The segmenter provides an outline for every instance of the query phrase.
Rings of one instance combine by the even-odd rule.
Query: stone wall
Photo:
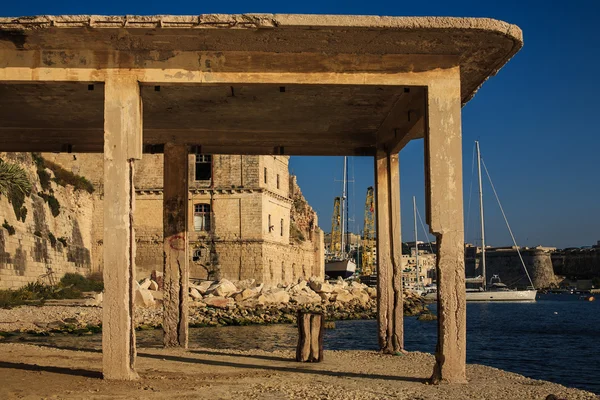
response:
[[[91,272],[93,256],[93,247],[92,230],[94,210],[93,195],[81,190],[75,191],[72,186],[62,187],[51,181],[49,191],[56,199],[60,206],[58,215],[54,217],[45,200],[38,195],[42,189],[31,154],[27,153],[1,153],[0,158],[7,162],[16,163],[26,170],[33,187],[30,196],[25,198],[24,206],[27,211],[25,221],[16,217],[13,207],[6,197],[0,197],[0,222],[6,221],[6,225],[14,228],[15,232],[11,235],[7,228],[0,228],[0,289],[18,288],[29,282],[34,282],[40,279],[49,282],[49,278],[43,277],[51,270],[57,282],[66,272],[76,272],[86,275]],[[68,244],[63,246],[62,240]]]
[[[520,260],[518,254],[515,250],[501,250],[497,251],[486,251],[486,281],[488,282],[493,275],[499,275],[501,281],[511,287],[518,287],[523,288],[530,285]],[[552,266],[551,253],[544,251],[532,249],[522,249],[521,254],[526,267],[536,288],[544,288],[549,287],[557,283]],[[476,276],[481,274],[481,270],[478,262],[476,268],[471,265],[466,269],[474,272],[471,276]],[[466,260],[472,264],[474,259],[471,258]]]
[[[201,279],[221,277],[233,279],[255,278],[258,282],[273,284],[281,283],[283,279],[316,276],[323,276],[324,264],[322,232],[318,227],[316,215],[302,196],[300,189],[288,173],[289,156],[212,155],[212,179],[200,181],[195,180],[195,155],[189,155],[190,195],[188,205],[189,224],[190,276]],[[136,272],[139,277],[148,276],[152,270],[162,270],[163,266],[163,212],[162,208],[163,164],[163,154],[144,154],[143,159],[136,163],[135,172],[136,201],[134,219],[136,238]],[[83,174],[102,189],[102,154],[48,154],[47,157],[71,171]],[[94,270],[100,270],[102,265],[103,221],[102,190],[93,196],[96,205],[91,236]],[[194,207],[197,203],[210,205],[212,229],[208,232],[194,230]],[[291,223],[293,219],[299,221],[305,237],[304,241],[290,240]],[[270,272],[268,260],[279,263],[279,272],[283,261],[285,273]],[[302,203],[302,208],[291,208],[294,201]],[[303,269],[308,274],[302,275]]]
[[[589,249],[560,252],[556,252],[552,254],[552,263],[554,268],[554,272],[558,275],[565,276],[570,279],[592,279],[596,277],[600,277],[600,249],[596,248],[594,249]]]

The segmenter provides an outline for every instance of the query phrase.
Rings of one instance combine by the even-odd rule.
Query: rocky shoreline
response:
[[[258,285],[252,280],[233,282],[224,279],[190,284],[189,323],[191,327],[255,325],[290,323],[295,323],[298,311],[313,311],[322,312],[327,320],[373,319],[377,316],[376,301],[376,290],[358,282],[339,281],[331,283],[314,279],[302,280],[295,284],[274,286]],[[0,332],[24,332],[34,334],[43,334],[57,332],[80,334],[100,333],[102,320],[101,295],[79,301],[73,300],[52,301],[43,306],[21,306],[10,309],[0,309]],[[162,280],[159,274],[153,274],[153,279],[144,279],[138,284],[135,295],[136,301],[135,317],[137,329],[153,329],[162,327]],[[418,296],[404,292],[404,314],[426,320],[436,319],[426,307],[426,303]]]

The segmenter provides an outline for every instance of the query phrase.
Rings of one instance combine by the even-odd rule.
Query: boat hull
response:
[[[504,301],[509,302],[532,302],[536,300],[537,290],[510,290],[508,291],[470,291],[466,292],[466,301],[471,302],[500,302]],[[424,296],[426,299],[433,300],[437,300],[437,293],[430,293]]]
[[[472,302],[481,301],[486,302],[513,301],[511,302],[520,301],[535,301],[537,292],[536,290],[509,290],[507,291],[478,291],[466,292],[466,300]]]
[[[356,265],[353,261],[348,259],[349,260],[339,260],[327,262],[325,265],[325,273],[330,279],[334,279],[340,277],[344,279],[351,277],[355,273],[356,269]]]

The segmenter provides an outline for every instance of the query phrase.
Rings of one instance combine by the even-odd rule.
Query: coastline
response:
[[[326,351],[323,363],[304,364],[293,361],[294,351],[265,352],[260,350],[240,351],[225,349],[192,348],[188,350],[139,348],[136,367],[141,380],[129,382],[108,382],[100,379],[101,353],[92,351],[76,351],[21,344],[0,343],[1,362],[0,391],[4,398],[44,398],[59,395],[64,399],[145,398],[198,398],[221,399],[239,398],[284,399],[373,399],[396,398],[402,399],[443,400],[472,398],[481,399],[544,399],[551,394],[560,399],[591,400],[598,398],[592,393],[569,388],[553,383],[526,378],[520,375],[480,365],[467,364],[468,385],[428,385],[427,381],[434,363],[434,357],[424,353],[412,352],[402,356],[383,355],[373,351]],[[36,380],[37,385],[27,385],[22,382]]]

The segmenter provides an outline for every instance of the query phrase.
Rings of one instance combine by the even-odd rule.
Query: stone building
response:
[[[402,256],[403,271],[402,278],[403,289],[412,289],[422,285],[431,285],[435,279],[435,269],[436,255],[434,254],[423,251],[419,251],[419,256],[418,260],[419,266],[418,271],[416,267],[416,258],[414,255],[414,249],[412,249],[412,255],[404,254]],[[417,283],[417,270],[419,275],[419,279]]]
[[[190,154],[188,180],[189,184],[188,219],[190,270],[190,277],[202,279],[223,277],[229,279],[251,279],[270,284],[289,283],[301,277],[320,276],[324,275],[323,234],[319,228],[316,214],[306,202],[294,178],[290,176],[288,166],[289,156],[223,155]],[[136,233],[136,276],[148,276],[152,270],[163,270],[163,154],[144,154],[135,176],[136,206],[134,217]],[[99,270],[102,265],[103,226],[102,189],[102,156],[93,154],[59,154],[45,153],[44,157],[90,179],[98,189],[95,194],[94,222],[92,229],[94,247],[92,269]]]

